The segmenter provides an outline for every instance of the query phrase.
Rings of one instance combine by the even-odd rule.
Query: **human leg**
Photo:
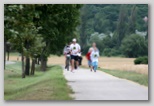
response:
[[[74,56],[74,59],[76,68],[74,69],[77,69],[79,65],[79,63],[78,56]]]
[[[94,62],[94,71],[96,72],[98,66],[98,62]]]
[[[70,57],[67,57],[66,65],[67,64],[66,66],[68,72],[69,71],[69,67]]]
[[[75,70],[74,69],[74,57],[75,56],[71,55],[71,71]]]

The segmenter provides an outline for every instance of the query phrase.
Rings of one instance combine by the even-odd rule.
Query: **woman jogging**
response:
[[[92,44],[94,44],[93,49],[90,55],[90,56],[92,63],[92,67],[94,71],[95,72],[96,72],[98,65],[99,51],[97,48],[95,43]]]

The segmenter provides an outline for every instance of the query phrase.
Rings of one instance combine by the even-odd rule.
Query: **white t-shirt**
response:
[[[99,52],[98,50],[93,50],[91,53],[90,58],[91,56],[91,61],[94,62],[98,62]]]
[[[63,53],[65,54],[69,54],[70,50],[70,46],[68,45],[64,47]]]
[[[76,44],[72,44],[71,43],[70,48],[72,52],[72,55],[76,56],[78,52],[81,48],[79,44],[77,42]]]

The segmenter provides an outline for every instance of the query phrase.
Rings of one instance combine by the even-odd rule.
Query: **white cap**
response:
[[[71,41],[76,42],[76,39],[75,38]]]

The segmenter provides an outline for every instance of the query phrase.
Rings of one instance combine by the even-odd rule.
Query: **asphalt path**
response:
[[[101,71],[93,72],[92,73],[89,69],[79,68],[79,69],[74,71],[74,73],[70,72],[71,71],[64,70],[63,73],[68,82],[68,84],[72,89],[74,92],[73,96],[75,100],[148,100],[148,87],[143,86],[128,80],[118,78]]]

